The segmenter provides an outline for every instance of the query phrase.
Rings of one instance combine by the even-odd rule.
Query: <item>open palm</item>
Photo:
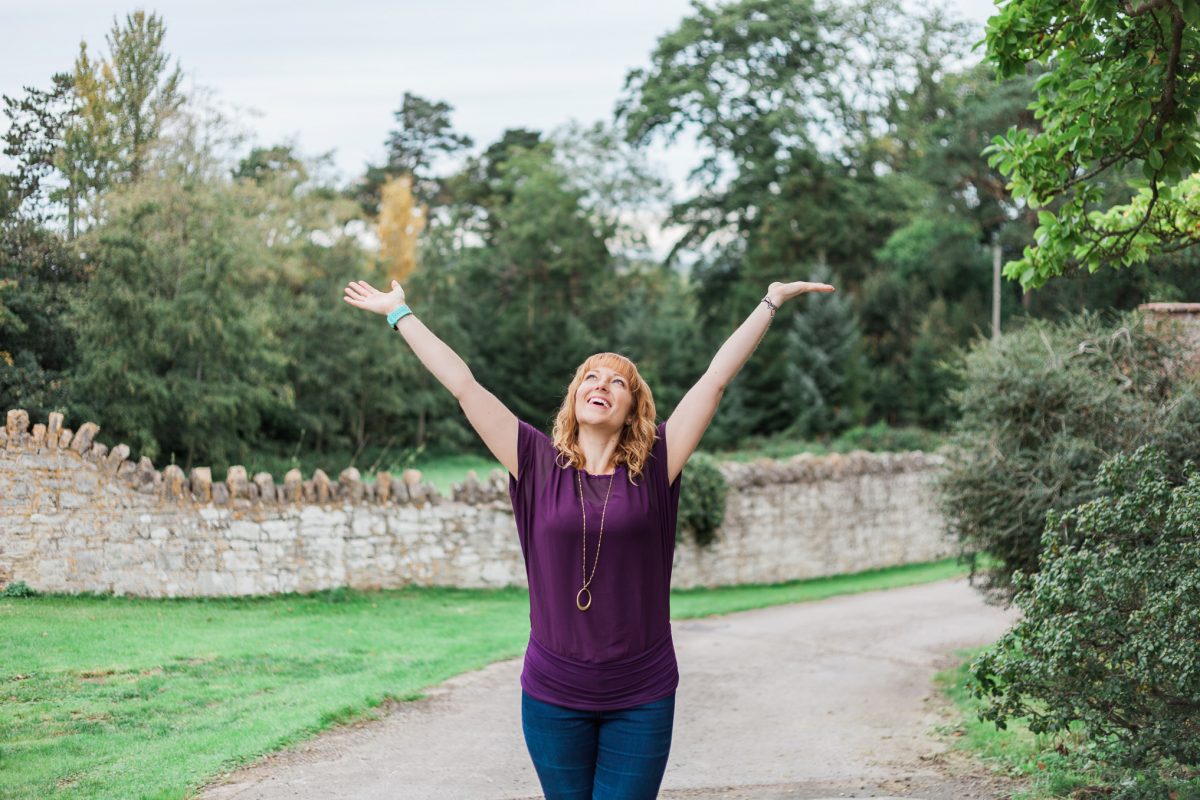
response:
[[[785,283],[775,282],[769,285],[769,294],[773,294],[783,301],[789,300],[802,294],[813,292],[834,292],[836,288],[829,284],[799,281]]]
[[[405,303],[405,293],[398,281],[392,280],[390,292],[381,292],[364,281],[351,281],[345,288],[344,300],[354,306],[376,313],[386,315]]]

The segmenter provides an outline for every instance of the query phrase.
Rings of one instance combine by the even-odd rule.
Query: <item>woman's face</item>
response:
[[[633,397],[626,378],[622,374],[607,368],[598,366],[590,369],[586,372],[575,394],[575,411],[578,422],[615,430],[619,430],[631,416],[633,405]]]

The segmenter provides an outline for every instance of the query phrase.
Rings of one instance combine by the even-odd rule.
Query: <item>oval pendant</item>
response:
[[[586,586],[577,593],[577,606],[580,611],[585,611],[589,609],[592,602],[592,597],[590,591]],[[582,597],[585,592],[587,595],[587,599],[586,604],[582,602]]]

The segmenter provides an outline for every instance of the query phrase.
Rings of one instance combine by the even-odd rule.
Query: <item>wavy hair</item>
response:
[[[605,352],[591,355],[577,368],[554,422],[552,438],[557,451],[556,462],[562,469],[572,465],[578,469],[584,465],[585,459],[578,442],[578,423],[574,406],[576,393],[588,371],[598,367],[611,369],[625,378],[632,396],[632,423],[623,428],[614,457],[615,465],[625,464],[630,482],[641,476],[656,436],[656,410],[651,390],[641,377],[634,363],[620,354]]]

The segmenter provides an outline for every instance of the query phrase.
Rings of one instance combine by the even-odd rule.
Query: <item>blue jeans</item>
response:
[[[542,702],[522,692],[522,720],[525,740],[547,800],[653,800],[657,795],[667,763],[672,735],[675,695],[630,708],[612,711],[582,711]]]

